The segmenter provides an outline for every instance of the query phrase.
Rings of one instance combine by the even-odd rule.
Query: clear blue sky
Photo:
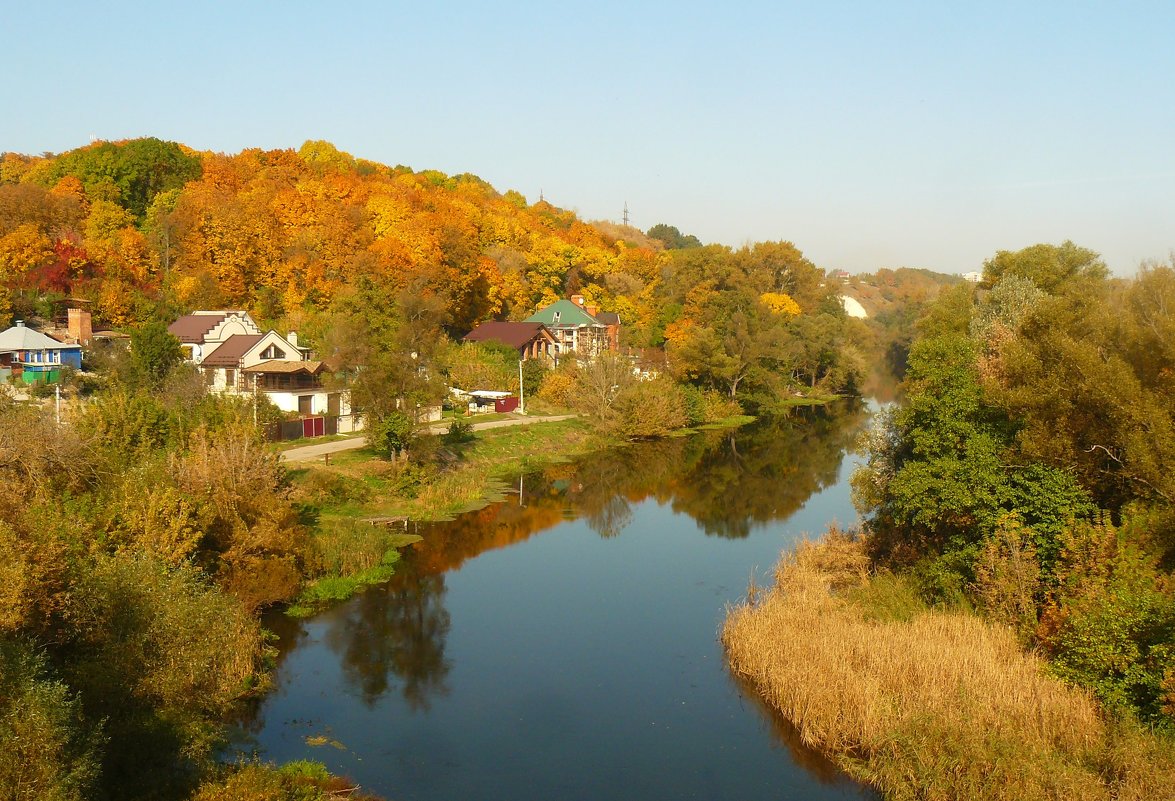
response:
[[[0,0],[0,151],[62,152],[90,141],[152,135],[210,151],[298,146],[306,139],[326,139],[357,156],[391,164],[477,174],[496,186],[571,208],[587,219],[619,219],[625,201],[638,228],[667,222],[710,243],[790,239],[820,266],[860,271],[905,265],[957,272],[976,269],[997,250],[1068,239],[1101,252],[1116,273],[1131,274],[1143,259],[1167,260],[1175,237],[1175,2],[984,2],[962,11],[957,3],[781,3],[195,2],[186,4]]]

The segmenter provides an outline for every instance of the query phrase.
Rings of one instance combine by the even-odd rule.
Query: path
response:
[[[360,435],[352,438],[297,447],[285,451],[280,454],[282,460],[288,462],[299,462],[320,461],[328,454],[360,448],[366,446],[366,438]],[[553,415],[549,416],[522,416],[495,420],[472,424],[472,430],[477,431],[521,425],[528,425],[547,422],[556,422],[569,419],[576,415]],[[432,425],[425,429],[426,433],[441,434],[446,433],[453,420],[447,420]]]

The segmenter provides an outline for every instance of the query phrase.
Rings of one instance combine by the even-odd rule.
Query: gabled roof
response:
[[[582,307],[567,299],[562,299],[544,308],[527,318],[526,322],[540,322],[549,327],[560,327],[586,325],[592,326],[601,325],[598,320],[587,313]],[[558,313],[558,322],[554,320]]]
[[[253,335],[237,334],[229,337],[200,362],[202,366],[230,367],[236,367],[244,355],[266,335],[261,334]]]
[[[481,342],[490,341],[499,342],[515,348],[521,348],[541,336],[545,330],[545,325],[540,322],[509,322],[490,321],[481,324],[464,336],[463,340],[471,342]]]
[[[23,323],[19,323],[0,333],[0,351],[37,350],[53,350],[76,349],[81,346],[70,344],[65,344],[38,331],[28,328]]]
[[[229,312],[217,312],[215,313],[201,313],[182,316],[168,326],[168,331],[175,336],[183,343],[202,343],[209,332],[229,316]]]

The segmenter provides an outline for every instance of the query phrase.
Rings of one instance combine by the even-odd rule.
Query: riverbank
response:
[[[746,602],[730,611],[721,633],[732,672],[747,679],[768,703],[796,725],[804,742],[828,754],[849,774],[876,787],[891,799],[1118,799],[1158,799],[1175,787],[1175,749],[1169,739],[1146,732],[1133,723],[1106,718],[1089,695],[1047,675],[1042,660],[1021,650],[1012,632],[969,613],[928,610],[901,578],[888,575],[872,577],[863,545],[833,531],[822,543],[804,543],[777,565],[774,588],[763,591],[752,589]]]
[[[502,500],[518,475],[609,448],[624,446],[624,441],[601,433],[583,418],[560,416],[526,420],[523,426],[508,420],[492,421],[471,432],[468,441],[447,443],[435,438],[428,442],[432,449],[418,461],[387,461],[370,449],[347,440],[330,445],[353,447],[333,452],[328,460],[315,453],[313,462],[292,462],[289,470],[295,499],[311,526],[311,541],[319,577],[308,583],[287,611],[296,616],[305,616],[390,577],[400,550],[420,538],[410,532],[410,523],[446,520]],[[705,428],[737,427],[755,419],[746,415],[706,424]],[[684,437],[694,429],[680,431]]]

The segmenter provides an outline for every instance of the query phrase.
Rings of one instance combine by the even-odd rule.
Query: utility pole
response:
[[[61,425],[61,404],[60,383],[55,386],[55,401],[56,423],[58,427]]]
[[[623,215],[623,225],[628,228],[629,225],[629,211],[626,200],[624,204]]]
[[[519,359],[519,393],[520,397],[519,412],[520,414],[525,415],[525,403],[523,381],[523,360]]]

